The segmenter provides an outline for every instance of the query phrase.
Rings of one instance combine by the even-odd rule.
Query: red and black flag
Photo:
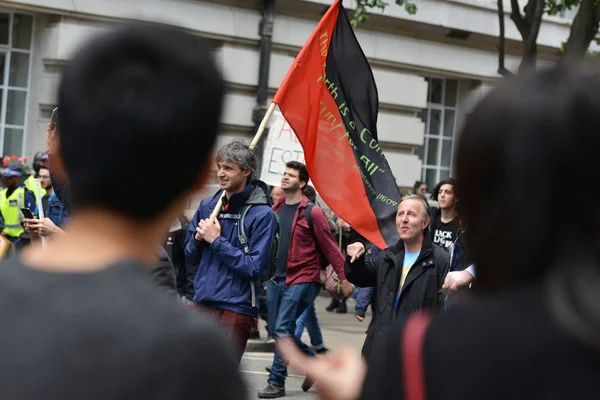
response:
[[[330,7],[302,49],[273,99],[296,134],[302,145],[309,174],[317,190],[332,210],[365,238],[380,248],[384,248],[396,243],[398,235],[395,223],[395,216],[400,197],[399,189],[377,140],[378,93],[370,66],[357,40],[340,0]]]

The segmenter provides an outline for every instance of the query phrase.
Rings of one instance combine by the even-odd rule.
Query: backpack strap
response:
[[[245,233],[245,229],[244,224],[246,215],[248,211],[253,205],[244,205],[240,213],[236,219],[239,219],[238,224],[238,236],[241,243],[244,249],[245,254],[248,255],[249,253],[249,246],[247,237]]]
[[[405,395],[405,399],[410,400],[427,400],[426,391],[425,374],[423,354],[424,340],[427,329],[431,321],[431,316],[427,312],[421,311],[413,314],[409,317],[405,325],[401,345],[401,357]]]
[[[244,252],[247,256],[250,253],[248,240],[245,231],[244,222],[245,224],[245,218],[249,209],[253,206],[251,205],[244,205],[239,215],[238,228],[238,237],[241,244],[243,246]],[[251,303],[253,308],[256,307],[256,294],[255,285],[254,281],[250,280],[251,294]]]
[[[309,201],[305,209],[305,217],[309,226],[310,229],[313,234],[313,238],[314,236],[313,222],[312,215],[312,210],[315,205],[313,202]]]

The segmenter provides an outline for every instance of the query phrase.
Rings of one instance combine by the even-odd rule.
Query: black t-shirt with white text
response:
[[[451,221],[447,223],[443,223],[441,220],[441,212],[437,212],[434,217],[431,224],[431,236],[433,243],[443,248],[448,251],[456,239],[459,226],[459,222],[457,216]]]

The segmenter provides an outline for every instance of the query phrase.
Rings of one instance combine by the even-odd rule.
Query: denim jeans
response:
[[[320,285],[317,283],[301,283],[284,288],[279,307],[275,331],[275,337],[289,337],[294,338],[301,351],[310,356],[316,355],[308,346],[295,337],[296,321],[315,300],[320,290]],[[267,383],[278,386],[284,386],[287,367],[276,347],[273,364],[269,378]]]
[[[296,322],[295,337],[300,340],[305,327],[307,329],[313,349],[320,350],[325,348],[324,342],[317,316],[314,303],[312,303],[304,312],[301,316]]]
[[[286,278],[282,277],[277,277],[265,283],[267,307],[267,317],[268,333],[273,338],[276,326],[278,311],[280,306],[281,300],[285,286],[285,282]]]

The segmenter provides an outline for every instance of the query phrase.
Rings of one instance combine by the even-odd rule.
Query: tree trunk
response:
[[[521,71],[528,68],[534,68],[537,60],[537,40],[545,7],[545,0],[530,0],[525,8],[525,22],[527,26],[527,37],[522,38],[524,47],[523,58],[519,70]]]
[[[499,22],[499,34],[497,47],[498,51],[498,74],[504,77],[509,77],[513,75],[509,70],[505,68],[505,16],[503,4],[503,0],[497,0],[497,6]]]
[[[585,54],[591,42],[598,32],[600,21],[600,7],[598,7],[597,0],[582,0],[579,7],[577,14],[571,26],[570,34],[562,58],[570,60],[581,60]]]

